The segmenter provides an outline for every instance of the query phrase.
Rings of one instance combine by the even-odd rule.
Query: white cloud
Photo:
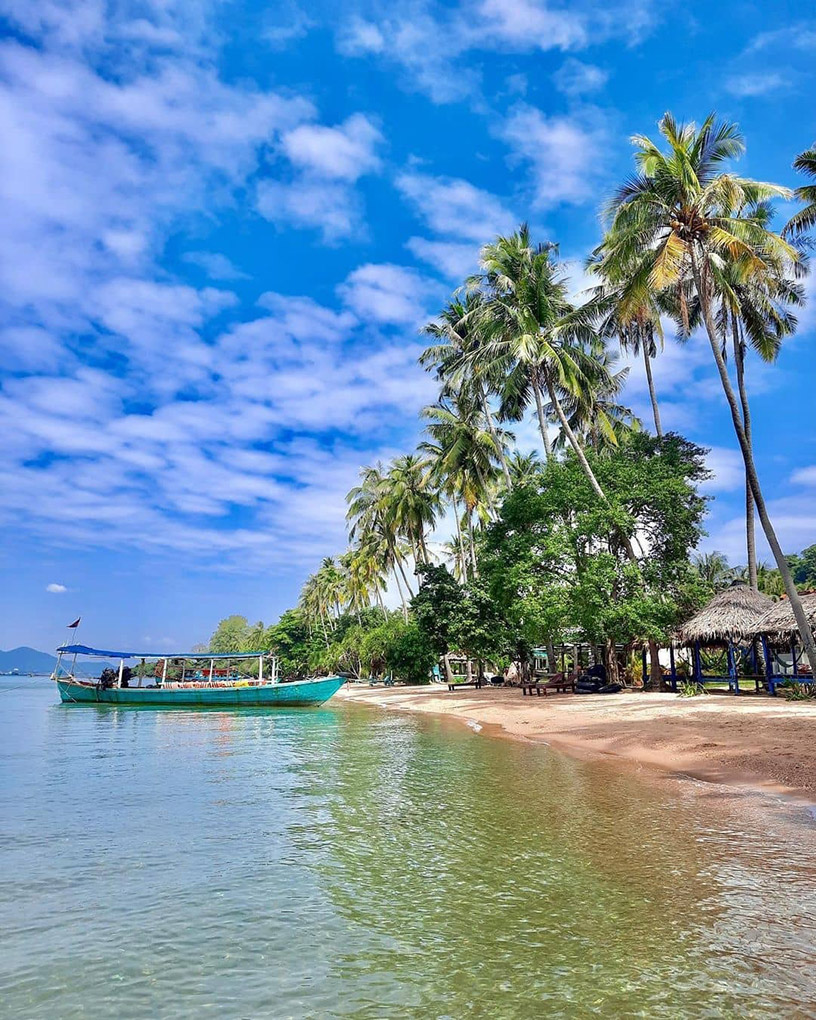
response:
[[[419,259],[432,266],[447,278],[459,282],[478,270],[479,245],[475,243],[462,243],[451,241],[431,240],[419,237],[410,237],[405,246]]]
[[[203,251],[187,252],[183,257],[184,261],[190,264],[196,265],[203,269],[211,279],[222,280],[230,280],[249,279],[248,275],[239,269],[222,253]]]
[[[816,465],[814,465],[795,470],[791,476],[791,482],[795,484],[811,487],[816,485]]]
[[[726,90],[737,97],[744,98],[758,97],[783,90],[789,86],[789,82],[783,75],[776,72],[753,72],[731,75],[725,82]]]
[[[745,475],[742,457],[738,450],[730,448],[714,446],[710,448],[706,458],[706,466],[713,476],[701,485],[702,490],[709,493],[715,493],[735,491],[745,487]]]
[[[281,148],[296,172],[291,181],[266,178],[257,185],[257,208],[264,217],[278,224],[318,229],[326,243],[333,244],[345,238],[365,236],[362,202],[353,185],[363,175],[379,172],[382,162],[376,151],[383,140],[383,136],[370,120],[361,114],[354,114],[337,128],[311,123],[304,123],[283,134]]]
[[[257,190],[257,207],[262,216],[277,224],[319,230],[324,241],[332,245],[343,239],[362,236],[365,232],[362,205],[358,195],[343,182],[310,179],[304,178],[291,183],[269,180],[259,182]]]
[[[570,58],[564,62],[552,77],[557,89],[570,97],[575,97],[601,90],[608,80],[609,76],[608,72],[594,65],[584,63],[574,58]]]
[[[338,127],[330,127],[312,124],[302,124],[283,134],[282,147],[292,164],[328,178],[355,182],[361,175],[378,171],[382,162],[375,151],[383,140],[382,134],[368,118],[361,114],[354,114]]]
[[[366,264],[355,269],[337,290],[346,305],[364,321],[387,324],[419,325],[427,313],[427,300],[435,286],[415,270],[391,264]]]
[[[49,583],[46,587],[46,591],[50,593],[56,594],[60,594],[64,593],[68,590],[66,586],[58,583]]]
[[[499,234],[513,229],[516,219],[499,197],[460,178],[439,177],[415,172],[408,172],[399,175],[396,180],[397,188],[431,230],[437,233],[459,239],[466,238],[481,244]]]
[[[548,116],[536,107],[521,103],[513,107],[508,115],[496,128],[496,134],[509,145],[512,163],[527,165],[533,190],[532,200],[535,208],[550,208],[563,203],[579,203],[596,198],[598,180],[606,168],[602,156],[606,132],[598,112],[588,109],[571,116]]]
[[[478,92],[482,76],[467,60],[468,54],[489,52],[528,53],[534,51],[576,51],[612,38],[622,38],[628,43],[638,40],[654,21],[654,6],[643,0],[630,0],[626,3],[611,1],[603,6],[588,0],[557,6],[545,0],[466,0],[450,5],[432,0],[412,0],[379,17],[362,18],[358,13],[341,20],[337,33],[338,51],[349,56],[375,58],[399,68],[401,85],[407,90],[425,92],[435,103],[455,102]]]

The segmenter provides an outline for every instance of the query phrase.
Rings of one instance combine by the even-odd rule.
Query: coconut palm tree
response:
[[[459,395],[472,398],[481,409],[487,429],[493,438],[506,484],[509,489],[510,483],[505,444],[499,440],[499,433],[488,398],[493,380],[489,379],[487,370],[489,366],[476,356],[482,341],[478,330],[479,316],[483,303],[482,293],[471,288],[463,296],[455,295],[438,316],[437,320],[424,326],[423,332],[438,341],[423,352],[418,361],[429,370],[435,370],[437,377],[443,384],[441,399]]]
[[[386,520],[390,523],[395,535],[406,538],[411,545],[416,563],[430,563],[426,540],[426,531],[433,529],[441,504],[441,500],[425,461],[414,453],[395,458],[390,466],[384,481],[383,501]]]
[[[509,459],[508,464],[512,487],[520,487],[534,483],[542,470],[543,465],[538,456],[534,451],[528,454],[523,454],[516,449]]]
[[[692,559],[692,563],[700,578],[716,590],[725,589],[735,579],[735,571],[730,566],[726,557],[721,552],[713,551],[712,552],[696,554]]]
[[[602,243],[588,260],[588,268],[605,281],[591,296],[590,303],[596,304],[598,309],[598,330],[601,337],[617,339],[622,349],[643,358],[656,435],[662,439],[663,433],[658,401],[653,377],[652,362],[662,348],[663,342],[658,295],[646,293],[640,307],[626,307],[623,303],[626,296],[625,282],[628,277],[625,273],[622,280],[614,278],[619,274],[618,267],[604,260],[604,247]]]
[[[816,183],[809,185],[804,185],[797,188],[794,193],[795,197],[806,204],[804,208],[794,215],[784,229],[783,233],[802,234],[816,226]],[[793,167],[816,182],[816,142],[812,147],[802,153],[794,160]]]
[[[738,263],[728,262],[722,268],[717,279],[719,306],[716,320],[722,336],[724,349],[731,342],[743,423],[748,443],[752,445],[752,422],[745,378],[746,357],[749,345],[766,364],[776,360],[783,339],[795,332],[797,320],[788,307],[804,304],[803,287],[787,276],[785,265],[779,266],[777,273],[759,281],[745,277]],[[748,583],[756,590],[758,586],[755,528],[755,506],[750,484],[746,475],[745,492]]]
[[[577,397],[602,375],[604,370],[596,355],[599,347],[597,334],[591,328],[591,313],[573,307],[568,300],[565,275],[555,263],[553,245],[533,245],[526,224],[510,237],[501,237],[481,250],[482,275],[470,282],[481,286],[485,294],[484,308],[479,315],[479,328],[485,339],[477,357],[491,365],[491,373],[503,372],[505,377],[503,407],[508,417],[519,412],[533,397],[535,401],[543,444],[548,461],[553,458],[553,449],[547,433],[547,419],[543,394],[548,394],[551,408],[596,496],[608,504],[608,499],[592,470],[583,448],[569,421],[562,402],[564,393]],[[629,536],[621,531],[620,538],[630,560],[638,562]]]
[[[664,153],[649,137],[635,136],[637,173],[621,187],[608,209],[609,233],[605,241],[606,258],[629,278],[623,305],[624,312],[638,308],[650,291],[676,290],[679,299],[681,320],[688,326],[688,310],[684,300],[683,281],[689,281],[699,303],[700,313],[729,408],[760,521],[785,584],[808,660],[816,675],[816,644],[788,565],[769,516],[739,402],[729,376],[716,319],[719,270],[732,261],[742,274],[756,286],[765,286],[783,264],[793,265],[800,259],[797,250],[767,226],[766,203],[776,197],[790,198],[788,189],[744,178],[723,169],[727,161],[742,154],[744,143],[736,125],[717,122],[713,114],[700,126],[679,124],[667,113],[658,126],[669,149]]]
[[[494,426],[492,431],[487,427],[486,416],[480,407],[463,394],[455,401],[443,401],[423,409],[421,415],[427,422],[426,431],[431,440],[420,443],[420,449],[429,457],[429,463],[436,485],[448,493],[452,501],[458,529],[458,498],[464,501],[472,568],[476,569],[473,529],[473,512],[481,507],[489,514],[491,507],[500,455],[507,443],[507,434]]]
[[[388,476],[381,463],[362,468],[360,484],[350,490],[346,497],[348,508],[346,517],[350,525],[349,536],[352,541],[357,539],[360,546],[365,548],[367,554],[380,564],[383,571],[393,572],[403,608],[403,614],[407,619],[407,607],[405,592],[410,599],[413,594],[405,569],[405,549],[401,542],[388,504],[389,486]]]
[[[618,398],[629,374],[629,367],[615,371],[618,356],[609,350],[597,355],[598,374],[594,377],[589,374],[585,385],[578,394],[566,391],[561,394],[561,401],[571,427],[583,446],[591,448],[597,453],[615,449],[633,432],[641,430],[642,424],[632,410],[619,402]],[[553,445],[563,448],[569,443],[563,428]],[[551,402],[546,409],[549,419],[554,422],[559,421]]]

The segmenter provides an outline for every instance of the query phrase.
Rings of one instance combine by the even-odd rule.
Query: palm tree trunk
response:
[[[401,601],[404,620],[407,624],[408,620],[408,610],[403,590],[399,579],[399,575],[397,571],[395,571],[394,575]]]
[[[401,574],[401,575],[409,596],[412,598],[414,594],[411,588],[404,570],[401,557],[395,552],[394,558],[397,568]]]
[[[463,583],[467,583],[468,578],[467,573],[467,562],[458,510],[458,505],[455,497],[452,497],[452,504],[454,511],[457,540],[459,549],[461,574]]]
[[[549,396],[565,434],[593,490],[602,501],[609,506],[609,501],[599,483],[574,432],[570,426],[552,383],[549,379],[547,383]],[[636,565],[638,561],[631,541],[627,535],[621,531],[620,535],[629,560]]]
[[[534,393],[540,432],[545,450],[546,460],[548,464],[553,460],[553,451],[551,442],[547,432],[546,421],[538,380],[535,376],[532,380],[532,386]]]
[[[472,509],[467,506],[466,511],[467,528],[469,538],[470,556],[474,579],[477,575],[477,568],[472,520]]]
[[[484,390],[479,383],[479,388],[482,405],[488,427],[489,432],[495,444],[498,457],[508,490],[512,488],[511,478],[504,450],[499,439],[498,435]]]
[[[324,615],[322,607],[319,608],[321,624],[323,632],[325,644],[327,649],[329,648],[330,644],[327,633]]]
[[[739,326],[736,316],[732,316],[732,331],[736,372],[744,427],[748,444],[752,446],[751,418],[745,382],[744,348],[739,333]],[[753,590],[758,590],[755,524],[755,511],[753,495],[746,474],[745,491],[746,529],[746,544],[749,585]]]
[[[642,348],[648,387],[653,413],[655,428],[657,437],[663,439],[663,434],[658,403],[654,383],[651,364],[651,359],[646,342],[641,343]]]
[[[816,643],[788,564],[770,519],[761,488],[751,446],[747,438],[738,402],[729,377],[712,315],[708,292],[703,279],[695,249],[692,244],[691,251],[692,271],[703,317],[710,344],[723,389],[731,412],[732,420],[744,461],[746,473],[764,533],[773,553],[778,568],[798,627],[801,643],[814,676],[816,676]]]

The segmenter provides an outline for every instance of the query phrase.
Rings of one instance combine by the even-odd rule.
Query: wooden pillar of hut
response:
[[[677,688],[677,676],[674,646],[673,641],[670,641],[669,646],[670,665],[672,689],[676,694]]]
[[[645,646],[641,650],[642,672],[642,682],[644,690],[646,689],[648,681],[647,660],[647,655]]]
[[[796,649],[796,640],[794,635],[791,636],[790,644],[792,659],[792,669],[794,678],[798,678],[798,665]]]

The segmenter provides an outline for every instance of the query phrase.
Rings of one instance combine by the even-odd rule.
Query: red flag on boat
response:
[[[81,617],[76,619],[73,623],[67,625],[68,629],[76,629],[80,625]]]

